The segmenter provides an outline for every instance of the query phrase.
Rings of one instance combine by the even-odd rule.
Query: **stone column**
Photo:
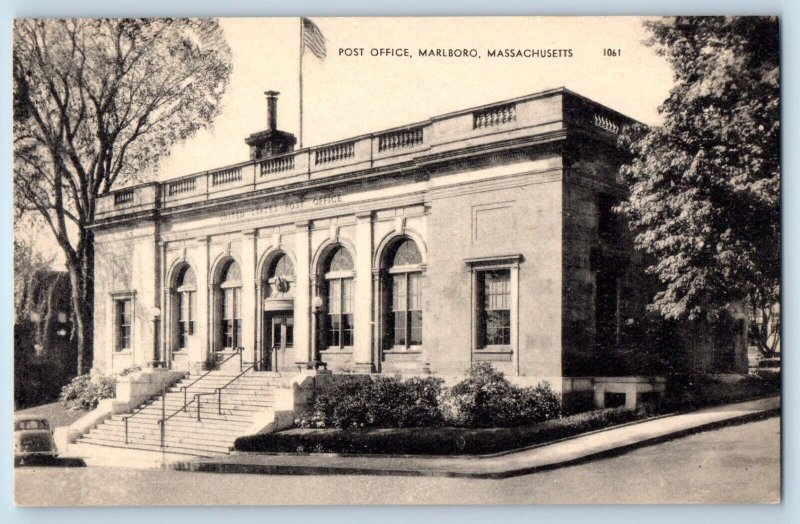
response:
[[[210,324],[212,316],[209,305],[209,297],[212,290],[209,275],[209,240],[207,236],[197,238],[196,277],[197,281],[196,302],[196,337],[199,348],[197,355],[189,364],[190,368],[200,369],[208,361],[211,348],[211,335],[213,331]]]
[[[355,237],[356,251],[355,270],[356,274],[355,279],[354,316],[354,367],[357,372],[374,372],[372,345],[372,303],[373,299],[372,286],[372,259],[373,255],[372,236],[372,212],[356,214],[357,221]]]
[[[311,340],[312,335],[311,324],[311,300],[312,296],[311,279],[310,222],[306,220],[296,223],[295,246],[295,254],[296,258],[295,275],[296,281],[294,310],[295,348],[295,363],[304,367],[312,358],[311,351],[312,347]]]
[[[243,231],[243,237],[241,254],[242,258],[242,310],[243,320],[242,344],[244,348],[243,361],[251,364],[255,359],[256,295],[256,261],[255,230]]]
[[[132,336],[131,363],[146,366],[153,360],[153,349],[155,345],[156,334],[152,320],[151,312],[156,303],[158,290],[158,250],[157,241],[148,242],[142,241],[134,243],[132,263],[132,275],[131,282],[138,287],[136,296],[133,301],[134,307],[134,332]],[[155,239],[159,233],[157,227],[154,223],[151,233]]]
[[[157,287],[158,297],[157,301],[160,312],[158,320],[158,338],[154,352],[154,358],[161,367],[168,367],[170,364],[167,353],[167,338],[169,315],[167,315],[167,303],[166,298],[169,291],[169,282],[166,281],[167,276],[166,257],[166,243],[159,240],[158,245],[159,260],[158,261],[159,273],[157,277],[159,284]]]
[[[382,281],[379,267],[372,269],[373,300],[374,304],[372,315],[372,356],[373,368],[375,372],[381,373],[383,342],[383,332],[385,328],[383,322],[383,313],[385,306],[384,302],[385,297],[382,291]]]

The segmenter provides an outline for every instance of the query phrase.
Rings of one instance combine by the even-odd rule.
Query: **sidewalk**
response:
[[[317,454],[295,454],[239,453],[206,459],[182,460],[167,462],[164,467],[185,471],[194,471],[283,475],[388,475],[503,478],[563,467],[603,457],[624,453],[633,449],[681,437],[689,434],[727,425],[774,416],[780,414],[780,396],[765,399],[715,407],[684,414],[663,417],[590,433],[552,443],[512,452],[482,456],[401,456]]]

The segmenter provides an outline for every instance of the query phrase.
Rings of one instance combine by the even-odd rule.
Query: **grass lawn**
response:
[[[39,415],[47,418],[52,428],[69,425],[87,413],[87,411],[81,410],[67,410],[61,402],[56,402],[16,411],[15,414],[28,414]]]

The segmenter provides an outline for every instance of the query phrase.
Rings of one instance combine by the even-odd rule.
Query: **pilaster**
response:
[[[211,348],[211,323],[212,315],[209,307],[211,290],[209,271],[209,239],[206,235],[196,239],[197,247],[197,267],[196,276],[197,282],[196,305],[196,335],[200,348],[190,363],[190,367],[200,365],[208,361]]]
[[[354,365],[357,371],[373,372],[374,368],[372,345],[372,312],[373,292],[372,263],[373,253],[372,212],[364,212],[356,215],[357,220],[355,236],[355,243],[357,247],[355,265],[356,275],[355,279],[354,316]]]
[[[296,222],[295,247],[295,254],[296,258],[295,275],[296,280],[294,313],[295,333],[295,357],[296,363],[305,365],[312,360],[312,350],[311,339],[313,335],[311,327],[311,298],[312,292],[311,283],[310,221]]]
[[[242,259],[242,317],[243,321],[242,332],[243,362],[255,362],[255,337],[256,293],[256,239],[255,230],[247,230],[242,232],[243,236],[241,255]]]

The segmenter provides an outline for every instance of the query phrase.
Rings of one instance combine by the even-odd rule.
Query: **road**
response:
[[[775,418],[703,433],[634,451],[620,456],[556,470],[502,480],[460,479],[425,477],[319,476],[268,476],[89,467],[76,468],[24,467],[16,469],[15,496],[19,505],[270,505],[349,504],[554,504],[629,503],[776,503],[780,496],[780,418]]]

